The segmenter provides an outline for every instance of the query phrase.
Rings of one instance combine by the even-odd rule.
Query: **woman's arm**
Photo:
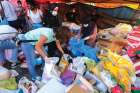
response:
[[[43,47],[44,44],[46,43],[47,39],[46,37],[42,35],[37,43],[36,42],[35,48],[40,55],[45,59],[47,56],[47,54]]]
[[[94,29],[92,30],[94,30],[92,34],[91,35],[84,38],[84,40],[88,40],[92,39],[93,43],[96,39],[97,33],[98,28],[97,30],[97,25],[95,23]]]
[[[56,45],[59,50],[63,55],[64,53],[64,52],[59,41],[60,40],[56,40]]]
[[[27,13],[27,17],[32,25],[33,22],[32,19],[30,15],[31,10],[28,10]]]

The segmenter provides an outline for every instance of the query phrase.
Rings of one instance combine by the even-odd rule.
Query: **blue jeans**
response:
[[[8,22],[6,18],[3,18],[3,20],[1,20],[0,25],[8,25]]]
[[[22,51],[23,51],[26,58],[26,61],[28,66],[29,72],[32,78],[36,78],[37,76],[37,74],[35,68],[36,59],[35,56],[36,58],[34,50],[34,46],[29,43],[22,43],[21,45]]]
[[[17,62],[17,60],[18,50],[14,41],[12,40],[1,40],[0,43],[0,62],[4,62],[6,59],[5,54],[5,50],[8,49],[12,49],[12,56],[10,60],[9,61],[13,62]]]

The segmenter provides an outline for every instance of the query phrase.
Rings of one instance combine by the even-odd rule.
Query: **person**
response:
[[[43,14],[41,10],[36,6],[38,5],[31,5],[29,10],[27,11],[27,15],[31,24],[32,24],[32,29],[34,29],[42,27],[42,18]]]
[[[66,13],[66,19],[63,23],[62,21],[62,26],[67,27],[69,28],[71,32],[73,32],[77,34],[77,36],[80,36],[82,26],[81,25],[78,21],[77,19],[77,15],[78,15],[75,8],[73,8],[70,12]]]
[[[78,14],[76,10],[76,8],[72,8],[72,10],[68,12],[67,12],[65,16],[66,16],[67,21],[77,23]]]
[[[32,80],[34,80],[38,79],[38,76],[35,70],[35,68],[34,63],[36,62],[35,57],[35,53],[34,51],[35,49],[44,60],[47,60],[48,57],[52,57],[55,56],[55,57],[59,56],[57,52],[55,51],[59,51],[59,53],[64,54],[64,53],[63,49],[62,49],[59,41],[55,38],[55,33],[54,35],[53,29],[45,27],[43,27],[33,30],[30,31],[24,34],[19,35],[19,39],[21,40],[21,47],[23,52],[24,52],[26,59],[27,64],[28,66],[29,72],[32,78]],[[46,53],[44,46],[48,46],[48,50]]]
[[[17,5],[16,12],[18,17],[18,21],[20,30],[24,30],[22,29],[24,28],[26,23],[25,14],[26,14],[25,10],[22,6],[22,2],[19,0],[17,1],[18,7]]]
[[[46,9],[43,14],[43,20],[44,26],[51,28],[55,28],[59,27],[60,23],[59,25],[58,13],[59,7],[53,7],[55,8],[50,9],[52,8],[48,9]]]
[[[0,25],[0,65],[3,66],[6,60],[5,51],[5,50],[10,49],[12,49],[12,56],[10,60],[7,60],[13,63],[14,65],[17,61],[17,49],[15,41],[12,39],[16,38],[16,36],[18,32],[16,29],[8,25]]]
[[[17,19],[16,10],[16,9],[12,3],[7,0],[1,0],[1,2],[0,11],[4,11],[4,15],[6,19],[7,20],[9,25],[17,29],[19,28]]]

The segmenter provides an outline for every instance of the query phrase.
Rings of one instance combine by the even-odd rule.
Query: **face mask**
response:
[[[52,14],[54,16],[56,16],[58,14],[57,11],[53,11]]]
[[[82,25],[85,27],[86,27],[90,26],[87,24]]]

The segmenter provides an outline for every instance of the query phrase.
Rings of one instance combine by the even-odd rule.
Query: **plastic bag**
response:
[[[17,89],[17,85],[16,80],[15,78],[10,78],[6,80],[0,80],[0,89],[5,89],[12,90],[16,90]]]
[[[104,70],[99,74],[101,74],[101,78],[105,84],[106,84],[109,89],[110,89],[116,86],[117,84],[117,80],[116,82],[115,78],[113,78],[109,72]]]
[[[6,80],[10,78],[10,74],[9,70],[2,66],[0,66],[0,80]]]
[[[89,46],[85,45],[83,45],[83,47],[82,45],[80,49],[84,56],[89,58],[95,60],[96,63],[97,61],[98,63],[99,59],[97,56],[98,49],[97,48],[93,48]],[[87,52],[87,50],[88,50],[88,51]]]
[[[18,88],[24,93],[36,93],[37,89],[37,87],[33,82],[28,80],[26,77],[22,77],[19,81]]]
[[[0,89],[0,93],[19,93],[19,91],[17,90],[10,90]]]
[[[87,71],[84,76],[84,78],[86,78],[88,80],[95,80],[97,82],[94,84],[99,91],[105,93],[107,92],[107,87],[98,77],[91,73]]]
[[[88,71],[92,71],[92,69],[96,66],[96,62],[93,60],[87,57],[83,57],[83,61],[84,60]]]
[[[60,77],[62,81],[63,84],[67,86],[73,83],[73,81],[74,81],[77,74],[76,73],[72,71],[67,68],[61,75]]]
[[[137,78],[134,85],[135,87],[140,88],[140,78],[137,77]]]
[[[66,92],[66,87],[57,80],[56,79],[52,79],[48,81],[49,82],[45,84],[42,88],[37,91],[37,93],[66,93],[65,90]]]
[[[64,72],[68,66],[70,62],[68,61],[72,61],[72,57],[70,55],[64,54],[66,55],[63,55],[60,61],[58,66],[62,74]]]
[[[69,67],[70,69],[71,70],[79,74],[84,75],[82,74],[86,71],[86,67],[85,62],[82,57],[78,57],[73,59],[73,63],[72,64],[71,63]]]
[[[54,78],[58,80],[60,80],[59,75],[56,70],[55,68],[55,64],[59,61],[59,58],[57,57],[50,57],[52,58],[47,58],[49,59],[45,60],[46,61],[45,64],[42,76],[42,81],[45,83],[49,82],[47,81],[50,80],[52,78]]]
[[[80,50],[81,46],[85,45],[84,44],[84,40],[79,40],[73,37],[69,40],[70,51],[72,52],[74,56],[82,56],[82,51]]]
[[[94,86],[93,88],[92,84],[89,83],[85,78],[80,75],[77,75],[76,79],[74,83],[75,84],[76,84],[81,87],[84,91],[87,91],[85,92],[83,93],[95,93]],[[77,91],[76,90],[76,92],[77,92]],[[72,93],[72,92],[71,91],[71,93]]]

